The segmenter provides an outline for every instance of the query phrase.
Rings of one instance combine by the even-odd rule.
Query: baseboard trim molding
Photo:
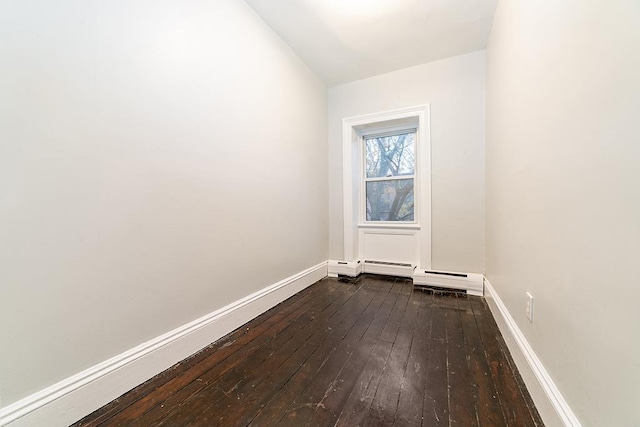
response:
[[[520,371],[532,397],[544,421],[547,426],[562,425],[569,427],[581,427],[581,424],[573,412],[525,337],[496,291],[485,276],[484,281],[485,295],[489,306],[504,336],[510,351]]]
[[[0,426],[66,426],[78,420],[178,362],[198,351],[305,288],[327,276],[327,262],[325,261],[251,294],[213,312],[164,334],[7,406],[0,409]]]

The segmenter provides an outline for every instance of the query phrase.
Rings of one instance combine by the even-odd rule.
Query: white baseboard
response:
[[[0,426],[10,425],[10,427],[29,426],[67,426],[85,416],[140,384],[215,341],[310,285],[327,276],[327,262],[325,261],[247,296],[198,319],[164,334],[10,405],[0,410]]]
[[[582,426],[532,348],[501,299],[486,277],[484,283],[486,300],[503,335],[519,371],[523,378],[541,416],[547,427],[559,426],[576,427]]]

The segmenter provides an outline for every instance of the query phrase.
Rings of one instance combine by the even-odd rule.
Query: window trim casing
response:
[[[421,105],[344,118],[342,122],[343,156],[343,258],[346,261],[359,261],[359,247],[358,234],[360,229],[373,228],[404,229],[413,229],[420,233],[420,250],[419,263],[422,268],[431,269],[431,244],[432,238],[431,213],[431,160],[430,137],[430,104]],[[360,186],[359,163],[360,156],[358,152],[361,137],[371,133],[370,128],[376,124],[382,124],[372,132],[379,133],[384,122],[403,122],[402,127],[409,122],[417,124],[417,136],[416,146],[420,148],[420,153],[417,157],[416,168],[420,171],[415,180],[420,183],[419,197],[414,197],[420,200],[418,224],[386,224],[362,223],[359,214],[360,208],[359,199],[361,192]]]

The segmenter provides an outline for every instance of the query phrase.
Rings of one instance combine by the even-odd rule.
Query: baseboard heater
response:
[[[356,277],[363,272],[363,265],[360,260],[354,261],[340,261],[330,260],[328,263],[328,275],[331,277],[337,277],[341,275],[352,277]]]
[[[466,291],[469,295],[484,296],[484,278],[482,274],[427,270],[423,269],[416,269],[412,276],[414,286],[419,287],[439,287]]]
[[[409,263],[403,263],[386,261],[368,260],[364,260],[364,272],[366,273],[387,275],[405,277],[412,277],[415,267],[415,266]]]
[[[355,277],[362,273],[366,273],[387,275],[405,277],[412,277],[415,267],[413,264],[387,261],[369,260],[359,261],[338,261],[330,260],[328,264],[328,275],[332,277],[337,277],[342,275],[351,277]]]
[[[484,296],[484,276],[481,274],[431,270],[417,268],[412,264],[387,261],[372,260],[342,261],[330,260],[328,264],[328,275],[332,277],[344,276],[355,277],[362,273],[378,274],[413,278],[414,287],[433,287],[453,289],[464,291],[468,294],[478,296]]]

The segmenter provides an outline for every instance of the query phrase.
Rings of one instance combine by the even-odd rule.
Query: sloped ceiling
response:
[[[484,49],[489,35],[497,0],[245,0],[262,18],[308,65],[329,87],[352,81],[444,58]]]

